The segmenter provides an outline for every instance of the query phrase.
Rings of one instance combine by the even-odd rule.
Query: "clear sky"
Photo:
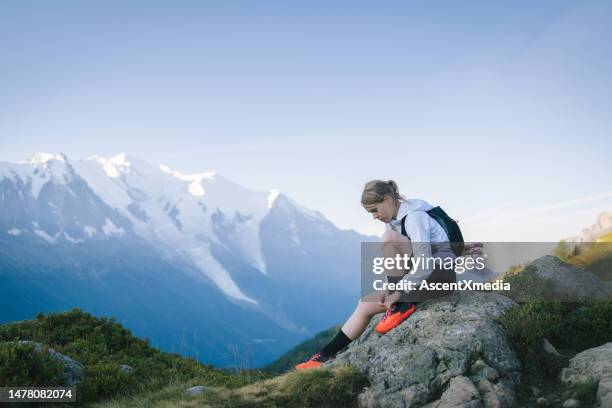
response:
[[[379,233],[381,229],[358,205],[363,184],[372,178],[395,179],[406,196],[422,198],[442,206],[459,219],[469,240],[554,240],[575,233],[592,222],[600,210],[612,210],[611,160],[612,134],[612,1],[439,1],[334,2],[210,1],[6,1],[0,3],[0,160],[19,161],[37,152],[64,153],[72,159],[125,152],[185,172],[214,170],[253,190],[279,189],[308,207],[319,210],[341,227]]]

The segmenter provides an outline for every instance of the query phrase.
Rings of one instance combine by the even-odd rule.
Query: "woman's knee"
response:
[[[378,302],[363,300],[360,299],[357,306],[356,311],[358,314],[368,318],[370,318],[375,315],[383,312],[387,309],[385,307],[378,304]]]
[[[411,242],[409,238],[394,230],[389,230],[383,234],[383,247],[388,246],[402,248]]]
[[[412,252],[412,248],[411,241],[406,237],[395,231],[387,231],[383,237],[383,242],[381,248],[382,252],[385,257],[391,257],[397,254],[406,254],[410,255]]]
[[[384,243],[393,242],[400,242],[406,239],[402,234],[394,230],[387,230],[383,235],[382,239]]]

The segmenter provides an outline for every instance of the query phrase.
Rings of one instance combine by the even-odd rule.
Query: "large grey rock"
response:
[[[563,403],[562,407],[565,408],[579,408],[580,404],[580,403],[578,400],[574,399],[568,399]]]
[[[561,381],[568,385],[589,381],[598,381],[597,399],[599,407],[608,408],[612,408],[612,341],[599,347],[586,350],[578,354],[570,360],[570,364],[568,368],[563,369],[561,376]]]
[[[504,332],[495,319],[516,303],[506,297],[497,293],[459,292],[455,295],[421,303],[414,314],[398,327],[382,336],[373,330],[381,317],[375,317],[362,336],[351,344],[349,348],[326,366],[349,364],[357,368],[367,376],[371,384],[358,398],[361,407],[416,407],[426,405],[433,408],[450,407],[510,407],[514,405],[514,388],[520,380],[520,366]]]
[[[527,265],[522,273],[525,274],[533,274],[539,278],[549,280],[551,286],[546,292],[541,294],[543,300],[557,300],[577,302],[606,300],[607,299],[612,299],[612,293],[607,285],[603,284],[601,280],[596,275],[589,271],[566,263],[554,256],[547,255],[537,259]]]
[[[73,386],[82,382],[85,377],[85,368],[81,363],[65,355],[60,353],[49,347],[45,347],[40,343],[32,341],[23,340],[15,342],[19,344],[30,344],[34,345],[34,352],[40,353],[46,350],[47,354],[57,361],[61,363],[63,367],[62,382],[64,386]]]
[[[458,376],[452,378],[448,387],[441,397],[436,408],[479,408],[483,406],[479,392],[471,381],[471,380],[463,376]]]

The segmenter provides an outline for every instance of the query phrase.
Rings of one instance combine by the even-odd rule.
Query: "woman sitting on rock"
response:
[[[402,257],[414,253],[424,258],[454,256],[449,245],[449,238],[443,227],[426,212],[433,208],[429,203],[418,199],[406,199],[399,194],[397,184],[393,181],[373,180],[365,184],[361,201],[362,205],[374,218],[386,224],[382,247],[383,257],[395,258],[398,254]],[[297,365],[296,369],[300,370],[318,367],[326,361],[335,358],[336,353],[362,334],[373,316],[385,312],[384,317],[375,328],[378,333],[384,334],[396,327],[416,310],[415,302],[433,297],[431,293],[427,294],[417,291],[411,291],[407,294],[399,291],[378,291],[360,299],[354,311],[336,336],[319,352],[303,363]],[[442,270],[420,267],[410,272],[409,280],[416,285],[422,280],[438,282],[456,282],[456,276],[453,270]],[[404,279],[404,274],[409,271],[387,271],[387,282],[396,283]],[[445,292],[436,295],[449,294]]]

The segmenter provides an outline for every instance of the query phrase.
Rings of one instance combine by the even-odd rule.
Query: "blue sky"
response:
[[[395,178],[404,194],[439,204],[460,220],[469,240],[552,240],[576,233],[604,209],[612,210],[610,90],[612,86],[612,3],[604,1],[474,2],[212,2],[129,2],[3,1],[0,8],[0,160],[18,161],[39,151],[63,152],[72,158],[127,153],[186,172],[214,170],[254,190],[278,188],[308,207],[320,210],[340,227],[379,233],[381,229],[358,205],[365,180]]]

